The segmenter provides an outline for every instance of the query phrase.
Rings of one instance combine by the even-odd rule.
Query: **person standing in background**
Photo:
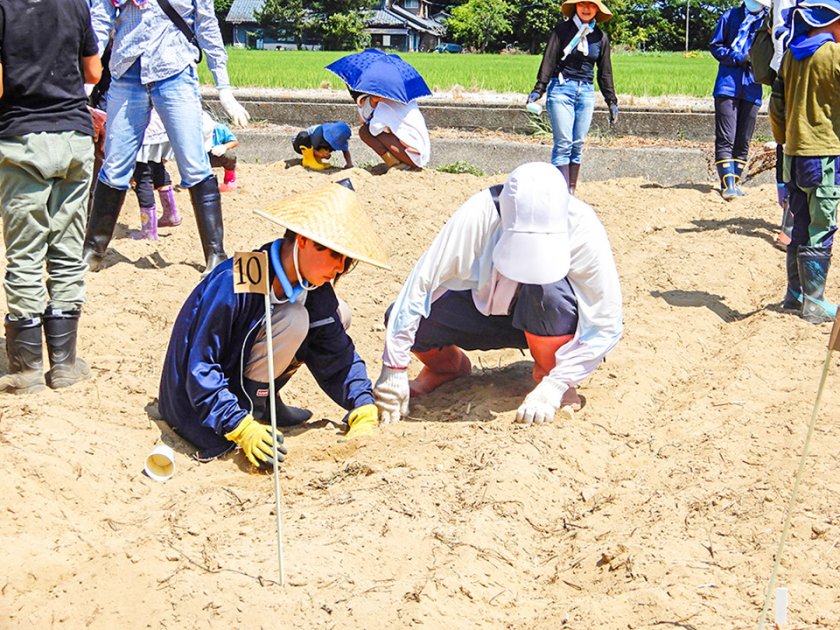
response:
[[[0,0],[0,62],[3,66],[0,87],[0,203],[7,263],[4,284],[8,309],[5,326],[9,373],[0,380],[0,391],[30,393],[45,389],[66,387],[90,377],[88,364],[75,356],[80,312],[85,299],[85,266],[82,260],[82,240],[93,162],[93,126],[83,84],[99,82],[101,67],[86,0]],[[50,367],[45,377],[43,369],[43,332],[46,337]],[[35,37],[34,33],[48,33],[49,37]],[[46,286],[43,277],[46,263]]]
[[[569,192],[574,194],[581,166],[583,145],[591,124],[594,107],[594,80],[597,72],[598,85],[609,109],[609,121],[611,126],[617,122],[619,111],[613,82],[609,38],[596,24],[610,20],[612,14],[602,1],[566,0],[561,7],[566,19],[556,25],[549,39],[538,73],[536,83],[526,103],[536,102],[548,90],[546,105],[551,123],[554,140],[551,162],[561,171],[568,185]]]
[[[762,98],[762,86],[754,80],[750,63],[749,52],[755,34],[762,27],[771,0],[744,0],[744,4],[726,11],[720,17],[709,45],[710,52],[719,63],[713,94],[715,103],[715,161],[720,183],[721,196],[728,201],[745,195],[740,186]]]
[[[248,125],[249,115],[233,96],[226,67],[227,60],[212,0],[93,0],[91,15],[99,50],[103,52],[113,29],[113,41],[110,62],[111,81],[107,101],[108,122],[105,145],[105,157],[96,188],[84,244],[84,258],[92,272],[100,269],[128,189],[138,153],[153,105],[160,116],[173,148],[181,177],[181,186],[189,189],[206,263],[205,274],[227,258],[223,245],[223,227],[219,187],[204,149],[201,106],[196,65],[203,51],[217,87],[221,104],[235,125]],[[172,20],[166,9],[172,9],[179,20]]]

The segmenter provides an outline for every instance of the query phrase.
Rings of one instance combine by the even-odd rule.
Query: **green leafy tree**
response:
[[[214,0],[214,10],[216,14],[220,21],[224,19],[232,6],[233,0]]]
[[[255,18],[261,26],[274,29],[279,33],[284,34],[295,42],[300,50],[302,46],[304,33],[307,26],[307,12],[304,7],[303,0],[266,0],[262,10],[255,12]]]
[[[503,36],[512,32],[512,24],[510,18],[515,11],[514,7],[505,0],[469,0],[464,4],[452,9],[451,13],[452,17],[446,21],[446,25],[455,40],[463,44],[474,47],[484,53],[492,43],[498,43]]]
[[[741,0],[613,0],[609,5],[614,17],[603,25],[614,43],[636,49],[649,50],[682,50],[685,46],[686,7],[689,6],[689,48],[693,50],[706,49],[718,19],[724,11],[739,4]]]
[[[365,27],[364,16],[356,11],[343,13],[334,13],[328,16],[322,24],[322,45],[325,50],[352,50],[366,47],[370,42],[370,36],[362,31]]]
[[[261,26],[274,28],[292,38],[301,48],[304,38],[317,40],[325,50],[343,50],[354,49],[364,46],[370,39],[363,31],[365,27],[365,17],[377,0],[288,0],[267,0],[262,10],[257,13],[256,17]]]
[[[562,0],[549,0],[532,4],[528,4],[516,6],[516,10],[511,19],[514,34],[517,38],[516,46],[533,54],[540,52],[547,42],[551,32],[557,23],[563,19],[561,8]]]

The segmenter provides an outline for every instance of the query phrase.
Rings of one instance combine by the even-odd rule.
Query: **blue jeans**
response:
[[[172,77],[145,85],[140,83],[140,64],[139,59],[121,78],[112,80],[107,96],[107,127],[105,143],[105,157],[98,179],[114,189],[127,190],[136,164],[136,158],[149,122],[152,105],[161,117],[174,152],[181,177],[181,186],[188,188],[210,177],[212,172],[207,154],[204,149],[203,117],[196,70],[191,65]]]
[[[551,161],[553,165],[560,166],[572,163],[580,164],[583,144],[591,123],[594,109],[594,84],[573,80],[567,80],[562,84],[555,78],[549,82],[547,94],[547,108],[553,132],[554,142]]]

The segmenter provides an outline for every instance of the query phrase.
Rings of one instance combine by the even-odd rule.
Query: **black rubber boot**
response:
[[[570,168],[568,163],[564,165],[556,166],[556,168],[560,171],[564,178],[566,182],[568,187],[570,179]]]
[[[90,369],[86,362],[76,356],[77,334],[81,310],[67,311],[57,311],[48,309],[43,318],[50,365],[46,378],[47,384],[54,389],[68,387],[90,378]]]
[[[794,247],[789,247],[786,254],[787,289],[782,304],[782,310],[788,312],[801,312],[802,306],[802,291],[799,273],[797,254]]]
[[[42,324],[40,318],[16,320],[10,320],[7,315],[5,321],[6,348],[10,373],[0,379],[0,391],[21,394],[33,393],[44,390],[46,383],[43,371]]]
[[[221,204],[221,197],[216,176],[212,175],[189,189],[191,199],[206,262],[206,266],[202,275],[206,276],[219,264],[227,259],[223,244],[223,224]]]
[[[96,272],[100,270],[106,252],[114,231],[127,191],[115,189],[100,181],[97,181],[87,225],[83,249],[83,259],[91,271]]]
[[[569,163],[569,193],[573,195],[575,194],[576,187],[579,175],[581,164],[579,163]]]
[[[730,159],[726,159],[716,162],[716,166],[720,184],[721,195],[725,200],[729,201],[739,196],[736,188],[737,180],[735,173],[734,161]]]
[[[280,390],[288,381],[291,376],[283,375],[275,381],[275,388],[276,398],[275,402],[277,427],[284,427],[296,426],[304,423],[312,416],[312,412],[308,410],[286,405],[280,395]],[[245,392],[253,403],[253,415],[255,419],[266,424],[270,424],[270,409],[268,401],[269,387],[267,383],[258,382],[243,378]]]
[[[831,253],[831,248],[819,247],[800,246],[798,252],[799,274],[802,286],[803,297],[801,317],[810,323],[816,324],[834,321],[837,311],[837,305],[827,301],[824,294],[828,271],[830,267]]]

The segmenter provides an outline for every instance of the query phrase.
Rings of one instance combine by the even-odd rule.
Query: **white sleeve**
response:
[[[387,130],[394,132],[396,126],[400,125],[400,119],[388,102],[381,102],[373,109],[373,114],[368,124],[368,128],[371,134],[375,136],[379,135]]]
[[[410,363],[410,353],[421,319],[429,315],[437,290],[452,281],[474,281],[477,287],[479,275],[475,264],[486,247],[490,237],[499,221],[498,214],[489,191],[485,189],[472,197],[463,204],[443,227],[430,246],[414,266],[397,297],[390,314],[386,332],[383,362],[388,367],[404,368]]]
[[[210,0],[197,0],[195,5],[196,9],[195,13],[194,30],[198,42],[206,57],[207,66],[214,78],[217,89],[230,88],[230,83],[227,68],[227,55],[224,45],[214,7],[214,3]]]
[[[581,204],[575,211],[570,207],[571,264],[568,278],[577,299],[578,311],[578,324],[574,338],[568,343],[560,347],[556,354],[556,364],[547,377],[565,388],[578,385],[596,369],[610,350],[615,347],[621,337],[623,326],[621,290],[617,271],[606,232],[592,209],[574,198],[570,203]]]

